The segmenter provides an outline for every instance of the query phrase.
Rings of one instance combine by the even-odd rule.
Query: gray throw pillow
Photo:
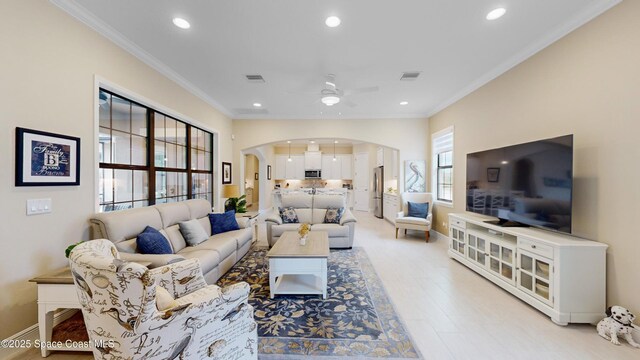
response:
[[[179,229],[186,241],[189,246],[194,246],[208,239],[209,237],[204,229],[196,219],[195,219],[179,223]]]

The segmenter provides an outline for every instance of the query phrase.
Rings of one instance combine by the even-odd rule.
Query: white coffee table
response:
[[[327,299],[327,261],[329,254],[329,244],[327,231],[313,231],[308,234],[305,246],[300,244],[298,233],[293,231],[283,233],[276,243],[266,255],[269,259],[270,298],[274,298],[275,294],[303,294],[322,295],[323,299]]]

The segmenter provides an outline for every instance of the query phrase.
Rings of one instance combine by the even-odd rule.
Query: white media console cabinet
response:
[[[553,322],[559,325],[566,325],[570,323],[596,323],[604,317],[606,289],[606,253],[607,245],[595,241],[585,240],[553,232],[528,227],[502,227],[485,222],[496,218],[468,213],[449,214],[449,256],[453,258],[550,317]]]

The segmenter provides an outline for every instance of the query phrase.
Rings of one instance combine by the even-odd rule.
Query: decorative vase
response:
[[[306,242],[307,236],[305,235],[306,236],[301,236],[300,239],[300,245],[303,246],[307,243]]]

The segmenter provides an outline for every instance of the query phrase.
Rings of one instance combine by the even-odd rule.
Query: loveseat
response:
[[[208,215],[211,211],[211,205],[208,201],[201,199],[194,199],[175,203],[159,204],[153,206],[96,214],[90,218],[92,239],[108,239],[114,243],[123,260],[135,262],[150,262],[152,268],[187,259],[199,259],[205,279],[209,284],[213,284],[247,253],[252,243],[253,235],[252,227],[247,225],[247,221],[244,217],[237,219],[240,229],[214,235],[207,240],[195,246],[188,246],[179,229],[179,222],[197,219],[207,234],[211,234],[211,225]],[[174,254],[167,255],[156,255],[140,254],[137,250],[136,237],[148,226],[158,229],[169,241]]]
[[[273,246],[285,231],[296,231],[302,222],[311,224],[311,231],[326,231],[328,234],[330,248],[351,248],[353,245],[356,219],[346,205],[346,198],[343,194],[338,195],[282,194],[282,208],[293,208],[298,218],[298,223],[283,223],[283,221],[278,208],[274,208],[267,216],[265,220],[269,246]],[[326,213],[329,208],[337,209],[345,208],[339,223],[324,223]]]

